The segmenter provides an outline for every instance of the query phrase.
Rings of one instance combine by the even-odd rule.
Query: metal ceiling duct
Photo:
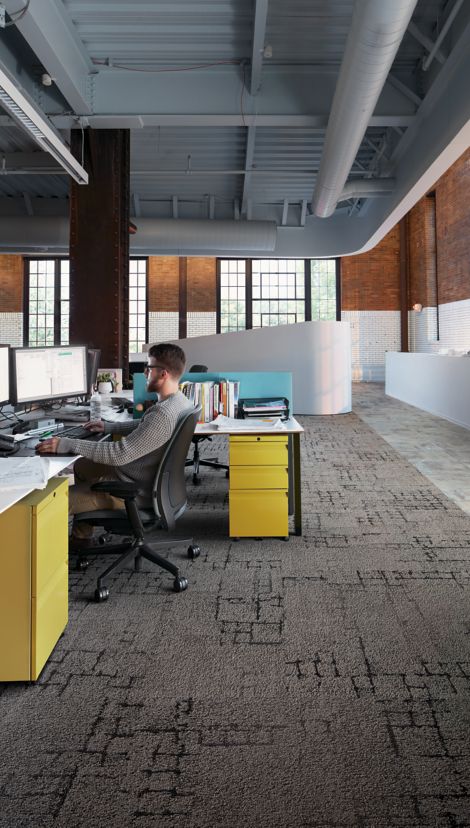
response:
[[[227,252],[234,254],[251,250],[253,254],[272,253],[275,249],[277,237],[277,226],[275,221],[198,220],[182,219],[160,219],[139,217],[135,219],[136,233],[132,235],[134,248],[150,251],[155,254],[166,253],[177,255],[190,255],[210,251],[215,254]],[[0,249],[15,249],[23,251],[29,247],[31,250],[46,249],[67,249],[69,237],[69,220],[65,217],[22,217],[2,219],[3,240]]]
[[[138,230],[136,235],[139,245],[151,247],[158,251],[170,250],[183,255],[189,250],[196,252],[210,250],[215,252],[253,250],[253,252],[271,252],[275,250],[277,230],[276,222],[270,221],[203,220],[195,219],[151,219],[137,218]]]
[[[312,201],[314,215],[320,217],[329,217],[335,209],[384,84],[415,7],[418,0],[356,0],[351,25],[330,113],[321,162]]]
[[[374,197],[381,197],[389,196],[394,190],[396,182],[394,178],[377,178],[375,179],[362,179],[355,181],[350,181],[346,183],[338,199],[339,202],[351,199],[356,199]]]

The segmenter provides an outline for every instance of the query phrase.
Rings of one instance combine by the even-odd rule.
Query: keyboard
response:
[[[66,437],[80,439],[88,439],[93,437],[102,436],[102,433],[95,433],[88,430],[83,426],[79,425],[71,426],[58,430],[57,434],[51,436]]]

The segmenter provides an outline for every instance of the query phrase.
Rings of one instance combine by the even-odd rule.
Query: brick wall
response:
[[[349,257],[343,257],[341,261],[342,303],[342,309],[348,311],[386,311],[399,310],[400,306],[399,288],[400,264],[400,248],[399,229],[396,225],[376,247],[365,253]]]
[[[440,304],[470,299],[470,209],[469,205],[470,179],[470,148],[461,157],[438,181],[436,187],[436,215],[437,261]]]
[[[437,299],[436,278],[436,228],[435,213],[436,205],[434,196],[424,196],[407,215],[408,251],[409,285],[408,296],[410,309],[416,302],[425,307],[435,307]]]
[[[188,312],[210,312],[214,313],[216,310],[216,259],[212,257],[187,257],[187,306]]]
[[[178,312],[179,308],[179,258],[175,256],[150,256],[148,266],[148,276],[149,284],[148,288],[149,304],[149,312]]]
[[[23,257],[16,255],[0,255],[0,312],[5,313],[22,313],[23,309]]]

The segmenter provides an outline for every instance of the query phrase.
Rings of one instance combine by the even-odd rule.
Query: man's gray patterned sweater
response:
[[[180,414],[193,404],[179,391],[164,400],[153,405],[146,411],[141,419],[118,423],[105,423],[105,432],[122,435],[120,440],[112,442],[97,442],[66,437],[60,438],[58,446],[58,453],[73,452],[101,464],[112,466],[117,477],[121,480],[138,483],[140,491],[138,502],[142,508],[152,504],[151,493],[156,471],[167,444],[173,432]]]

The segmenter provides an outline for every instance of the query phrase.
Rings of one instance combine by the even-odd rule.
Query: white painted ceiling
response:
[[[184,220],[205,221],[208,233],[216,234],[220,222],[274,221],[277,227],[275,256],[334,255],[357,251],[376,242],[433,183],[469,144],[470,0],[418,0],[348,173],[347,190],[331,216],[323,219],[312,213],[312,197],[322,157],[325,135],[355,8],[368,5],[366,0],[106,0],[6,0],[7,27],[0,31],[0,67],[68,143],[71,129],[127,128],[131,130],[131,213],[139,229],[131,244],[137,252],[205,252],[184,247]],[[64,234],[51,234],[51,228],[68,225],[69,177],[0,106],[0,250],[64,248]],[[179,242],[153,242],[153,229],[162,218],[180,221]],[[378,191],[358,198],[353,185],[372,181]],[[50,87],[41,82],[45,72],[53,78]]]

